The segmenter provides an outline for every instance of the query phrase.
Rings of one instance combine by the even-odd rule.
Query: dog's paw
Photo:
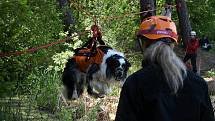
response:
[[[104,98],[105,96],[105,94],[98,94],[98,98]]]
[[[92,95],[93,97],[97,99],[98,98],[104,98],[106,96],[102,94],[98,94],[96,95]]]
[[[92,97],[97,98],[104,98],[105,96],[105,94],[102,94],[94,92],[90,94]],[[88,92],[88,94],[89,94],[89,93]]]

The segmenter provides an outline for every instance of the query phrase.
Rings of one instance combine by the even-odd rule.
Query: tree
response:
[[[156,4],[156,0],[140,0],[140,11],[143,12],[141,11],[155,10],[153,11],[145,12],[140,14],[141,21],[145,18],[150,17],[148,16],[152,16],[156,14],[156,9],[155,11],[156,6],[155,2]]]
[[[151,16],[156,15],[156,9],[155,11],[156,5],[156,0],[140,0],[140,12],[142,12],[140,15],[140,18],[141,22],[146,18]],[[143,48],[142,44],[143,45],[141,37],[137,37],[137,40],[135,45],[136,47],[134,48],[139,48],[137,47],[139,44],[139,47],[143,54]],[[144,11],[149,11],[147,12],[143,12]]]
[[[64,32],[68,32],[68,36],[71,36],[71,33],[73,33],[73,30],[71,28],[73,24],[74,26],[74,19],[72,15],[71,9],[69,8],[68,1],[66,0],[58,0],[60,8],[61,9],[64,16],[62,18],[64,26]]]
[[[185,1],[183,0],[176,0],[177,10],[177,12],[179,20],[179,24],[180,32],[182,39],[184,45],[186,46],[186,44],[190,41],[188,41],[190,37],[190,31],[192,30],[189,18],[187,6]]]

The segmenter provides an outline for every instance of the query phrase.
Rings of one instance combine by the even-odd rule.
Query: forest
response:
[[[118,84],[113,84],[113,91],[103,98],[94,98],[90,96],[85,92],[82,97],[77,100],[65,100],[62,94],[62,76],[67,60],[74,55],[74,50],[80,47],[92,37],[91,26],[98,25],[102,34],[103,41],[109,46],[125,54],[125,56],[131,64],[131,66],[128,71],[128,76],[141,68],[143,56],[138,44],[136,33],[138,32],[141,22],[145,14],[141,11],[148,11],[153,10],[152,15],[160,15],[166,3],[172,7],[172,19],[176,24],[179,37],[180,38],[175,50],[179,57],[183,58],[185,54],[184,46],[186,45],[188,33],[192,30],[196,32],[198,38],[202,39],[205,35],[211,43],[212,47],[208,52],[200,48],[198,53],[197,64],[200,75],[208,81],[212,103],[215,103],[215,69],[215,0],[119,0],[27,0],[1,0],[0,3],[0,120],[11,121],[37,120],[52,121],[110,121],[114,120],[121,89]],[[151,5],[149,10],[146,6]]]

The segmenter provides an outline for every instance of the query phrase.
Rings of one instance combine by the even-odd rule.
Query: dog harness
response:
[[[97,47],[95,52],[91,52],[91,49],[86,48],[82,48],[84,49],[79,50],[76,55],[72,57],[75,59],[75,60],[81,72],[86,72],[88,68],[91,64],[99,64],[99,66],[102,62],[104,54],[104,52],[102,52],[102,50],[98,48]]]

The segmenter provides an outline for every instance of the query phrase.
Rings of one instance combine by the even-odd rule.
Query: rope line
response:
[[[95,16],[91,13],[85,10],[83,9],[85,9],[84,6],[77,3],[73,3],[69,5],[75,7],[75,9],[79,10],[86,14],[86,15],[91,17],[91,18],[95,19]]]
[[[81,32],[76,35],[71,36],[61,40],[54,42],[48,44],[33,48],[21,51],[10,52],[6,53],[0,53],[0,58],[4,57],[17,56],[23,54],[32,53],[37,51],[41,49],[47,48],[54,45],[61,43],[66,42],[77,36],[80,36],[85,34],[90,31],[88,30]]]

